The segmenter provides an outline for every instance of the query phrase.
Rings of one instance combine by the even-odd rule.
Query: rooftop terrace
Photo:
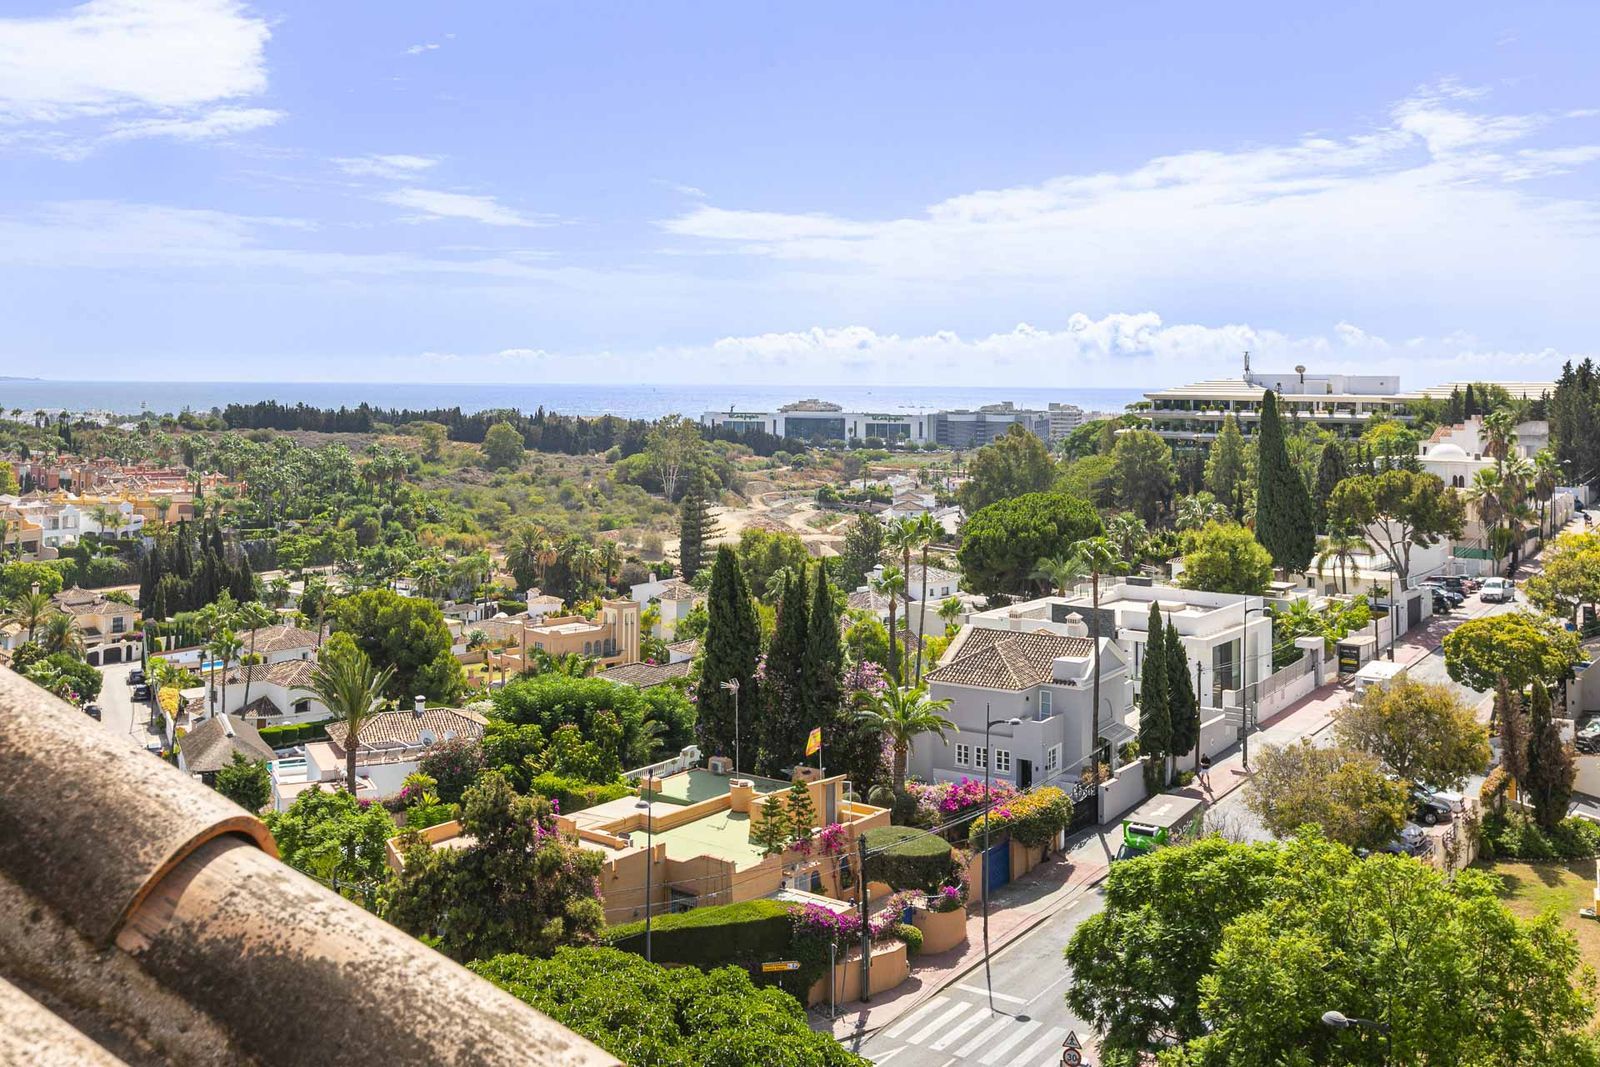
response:
[[[641,789],[641,795],[655,801],[686,806],[726,795],[729,790],[730,776],[716,774],[702,768],[694,768],[654,780],[654,789]],[[757,794],[765,794],[789,788],[790,782],[771,779],[742,773],[738,777],[752,781]]]

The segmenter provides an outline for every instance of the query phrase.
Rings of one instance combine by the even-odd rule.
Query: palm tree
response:
[[[84,642],[72,618],[64,613],[54,612],[46,617],[40,630],[39,637],[40,646],[47,653],[64,652],[81,659],[84,651]]]
[[[1130,564],[1142,556],[1145,543],[1148,539],[1148,527],[1142,518],[1130,512],[1125,512],[1112,517],[1106,524],[1106,536],[1122,559]]]
[[[1071,551],[1064,555],[1042,558],[1036,564],[1029,577],[1045,584],[1049,592],[1059,596],[1066,596],[1071,585],[1079,578],[1085,575],[1079,561]]]
[[[884,545],[891,553],[898,551],[902,557],[901,573],[904,579],[901,590],[901,595],[904,601],[904,617],[909,630],[911,614],[911,604],[909,593],[911,586],[911,553],[919,547],[919,534],[915,518],[903,517],[894,521],[885,532]],[[890,629],[892,641],[895,632],[891,621]]]
[[[612,582],[612,576],[620,566],[622,559],[621,553],[616,543],[608,539],[601,540],[595,548],[595,560],[606,586],[610,586]]]
[[[575,678],[589,677],[593,675],[596,663],[594,659],[576,652],[572,652],[555,655],[537,648],[533,653],[534,673],[543,674],[552,674]]]
[[[18,625],[27,629],[29,642],[33,641],[38,630],[55,611],[51,596],[36,589],[20,595],[12,600],[4,616],[4,621]]]
[[[229,666],[232,661],[237,659],[242,648],[242,643],[233,630],[225,627],[206,646],[207,653],[216,661],[220,661],[222,669],[221,698],[219,707],[225,710]],[[248,678],[248,667],[245,672]]]
[[[521,525],[515,529],[506,544],[506,566],[514,574],[527,574],[538,573],[543,578],[542,548],[547,541],[536,527],[529,525]]]
[[[392,667],[376,670],[366,653],[352,642],[337,639],[327,644],[313,668],[310,683],[306,690],[326,707],[333,716],[343,721],[347,728],[345,741],[347,788],[352,797],[356,795],[356,766],[360,732],[367,722],[384,704],[384,692],[394,672]]]
[[[1091,729],[1091,787],[1095,790],[1097,819],[1099,811],[1100,752],[1099,746],[1101,667],[1100,614],[1100,580],[1103,575],[1120,573],[1125,567],[1108,539],[1103,536],[1080,539],[1072,545],[1070,556],[1079,575],[1087,575],[1091,580],[1091,604],[1090,637],[1093,647]]]
[[[964,605],[958,596],[952,596],[945,599],[941,604],[938,610],[940,616],[945,622],[947,635],[957,618],[961,615]]]
[[[1342,524],[1331,528],[1322,541],[1321,550],[1313,563],[1320,578],[1329,564],[1336,564],[1338,573],[1341,593],[1347,593],[1347,567],[1354,569],[1356,557],[1371,549],[1370,543],[1358,528],[1350,524]]]
[[[1509,494],[1498,469],[1483,468],[1476,473],[1473,484],[1468,493],[1468,498],[1475,506],[1480,524],[1487,528],[1487,546],[1494,561],[1495,574],[1498,574],[1499,557],[1494,548],[1498,528],[1508,508]]]
[[[892,679],[897,682],[902,679],[898,664],[897,648],[896,607],[897,599],[904,591],[906,583],[904,575],[898,567],[890,566],[883,568],[878,577],[869,579],[869,588],[872,593],[886,598],[888,602],[888,656],[889,662],[886,666]]]
[[[1560,480],[1560,468],[1554,452],[1549,447],[1538,451],[1533,460],[1533,475],[1532,492],[1539,505],[1539,526],[1541,539],[1549,535],[1546,526],[1549,502],[1553,499],[1554,492]]]
[[[1502,466],[1510,455],[1515,438],[1515,420],[1511,410],[1502,408],[1483,417],[1484,452],[1495,459],[1498,466]]]
[[[944,731],[956,728],[955,724],[938,713],[949,709],[950,701],[928,699],[922,687],[900,688],[891,686],[880,692],[860,691],[856,700],[861,707],[856,714],[864,723],[890,740],[892,747],[892,773],[895,791],[899,793],[904,790],[907,765],[913,742],[920,734],[933,733],[948,744]]]
[[[926,613],[928,554],[931,546],[943,533],[943,527],[927,512],[923,512],[914,518],[912,522],[917,534],[921,557],[921,585],[918,603],[919,607],[919,620],[917,630],[918,639],[916,669],[916,682],[921,685],[924,636]],[[909,605],[907,621],[909,627]]]
[[[255,648],[259,629],[271,625],[277,618],[276,614],[258,601],[249,601],[239,606],[237,624],[247,628],[249,632],[249,658],[253,664],[256,658]],[[245,681],[244,705],[249,706],[252,672],[247,668],[244,673]]]
[[[1200,528],[1212,521],[1226,521],[1229,516],[1228,508],[1219,502],[1208,492],[1201,492],[1178,498],[1174,513],[1174,527],[1180,531]]]

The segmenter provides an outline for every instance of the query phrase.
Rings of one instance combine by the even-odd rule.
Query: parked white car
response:
[[[1480,589],[1480,598],[1485,602],[1509,602],[1514,600],[1515,585],[1510,579],[1495,577],[1484,580]]]

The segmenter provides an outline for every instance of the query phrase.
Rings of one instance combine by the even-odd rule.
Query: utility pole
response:
[[[867,875],[866,871],[867,849],[866,835],[862,834],[857,837],[858,845],[859,867],[857,882],[858,886],[858,902],[861,932],[861,959],[860,1000],[866,1002],[870,1000],[870,972],[871,938],[867,908]]]

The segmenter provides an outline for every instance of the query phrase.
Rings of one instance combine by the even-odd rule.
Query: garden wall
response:
[[[1142,757],[1121,767],[1117,777],[1101,784],[1101,807],[1104,817],[1103,826],[1117,821],[1124,814],[1138,805],[1147,797],[1143,774],[1146,758]]]

